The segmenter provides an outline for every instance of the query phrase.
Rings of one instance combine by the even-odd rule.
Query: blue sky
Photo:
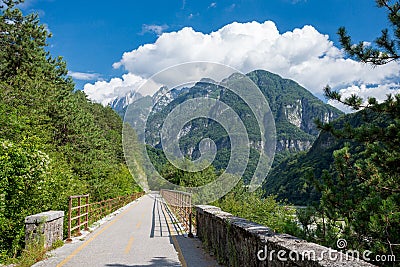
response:
[[[266,21],[273,21],[280,35],[298,29],[304,29],[304,25],[311,25],[314,30],[322,36],[329,35],[328,41],[333,43],[334,48],[339,48],[336,33],[339,26],[346,26],[355,41],[373,41],[384,27],[388,27],[384,10],[377,8],[374,0],[250,0],[181,0],[159,1],[100,1],[86,0],[82,1],[40,0],[26,0],[23,9],[27,12],[35,11],[39,13],[42,23],[46,23],[53,36],[49,41],[49,49],[54,57],[60,55],[67,61],[69,69],[76,82],[78,89],[82,89],[87,82],[93,84],[97,81],[109,82],[113,78],[124,79],[121,75],[129,73],[146,78],[144,72],[136,69],[126,61],[121,61],[124,53],[135,52],[135,57],[146,57],[137,49],[142,45],[155,43],[162,33],[180,32],[184,27],[192,27],[194,33],[189,33],[189,39],[197,33],[205,36],[235,22],[243,24],[254,21],[262,24]],[[377,80],[354,79],[354,85],[349,81],[336,88],[343,89],[356,85],[360,91],[362,85],[368,87],[372,84],[392,83],[393,77],[399,73],[396,65],[390,70],[384,70]],[[294,79],[298,77],[292,72],[271,68],[283,76]],[[310,89],[314,94],[318,95],[317,89]],[[299,83],[306,86],[301,77]],[[155,50],[165,49],[158,45]],[[246,32],[248,25],[240,31]],[[145,59],[132,62],[138,64]],[[254,29],[250,35],[257,35]],[[120,62],[117,69],[115,62]],[[160,51],[159,56],[165,55]],[[319,37],[315,33],[310,35]],[[325,53],[331,48],[327,47]],[[305,63],[304,59],[299,65]]]

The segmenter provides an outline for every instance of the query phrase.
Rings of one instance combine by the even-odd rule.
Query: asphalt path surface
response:
[[[84,237],[74,242],[66,244],[62,247],[50,252],[50,256],[47,260],[37,263],[34,267],[54,266],[59,267],[73,267],[78,266],[93,267],[97,266],[120,267],[147,266],[194,266],[198,267],[207,266],[219,266],[213,257],[203,250],[201,242],[196,238],[188,238],[180,227],[175,218],[163,201],[159,194],[154,193],[146,195],[124,207],[117,215]]]

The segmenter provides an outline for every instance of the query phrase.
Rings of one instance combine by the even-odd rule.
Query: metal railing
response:
[[[105,200],[93,203],[89,203],[89,194],[85,195],[70,196],[69,199],[68,224],[68,234],[67,241],[71,241],[71,236],[81,236],[81,229],[88,230],[89,224],[91,224],[122,207],[140,197],[144,195],[144,191],[127,196],[119,197]]]
[[[69,196],[68,223],[68,236],[67,241],[71,240],[71,235],[73,231],[77,230],[76,235],[81,235],[81,228],[83,225],[85,230],[88,230],[89,212],[89,194],[85,194],[87,195],[83,195]],[[82,199],[85,202],[82,205]]]
[[[195,225],[195,217],[192,212],[192,195],[189,193],[178,191],[173,190],[161,189],[160,193],[179,221],[180,221],[187,232],[189,237],[193,237],[193,225]]]
[[[140,197],[145,193],[143,192],[139,192],[128,196],[119,197],[105,200],[93,203],[90,204],[90,214],[89,223],[91,224],[99,220],[109,214],[124,206],[129,203]]]

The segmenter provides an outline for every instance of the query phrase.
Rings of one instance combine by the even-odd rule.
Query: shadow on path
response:
[[[180,266],[182,265],[175,263],[177,262],[172,261],[165,257],[154,257],[148,265],[134,265],[120,264],[116,263],[108,264],[105,266],[112,267],[147,267],[151,266],[158,267],[170,267],[168,266],[175,267]]]

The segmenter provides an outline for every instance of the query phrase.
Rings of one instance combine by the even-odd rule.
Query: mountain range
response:
[[[326,123],[333,121],[343,114],[341,111],[323,102],[293,80],[285,79],[277,75],[264,70],[255,70],[245,75],[256,84],[268,102],[271,111],[275,120],[276,134],[276,151],[274,164],[275,168],[289,156],[304,151],[308,152],[320,133],[314,122],[317,119]],[[137,94],[131,94],[113,101],[111,105],[122,117],[129,104],[129,111],[124,119],[136,128],[145,127],[145,136],[138,136],[142,140],[146,139],[146,143],[156,149],[162,149],[160,134],[163,123],[170,112],[176,107],[185,101],[199,97],[206,97],[216,99],[225,103],[235,111],[244,123],[250,139],[250,161],[243,177],[248,182],[257,163],[260,147],[260,138],[254,115],[242,99],[216,82],[209,79],[202,79],[191,87],[168,90],[170,88],[162,87],[152,96],[143,97]],[[194,160],[200,156],[199,143],[203,138],[211,138],[215,143],[218,151],[213,164],[217,169],[225,169],[229,160],[230,142],[227,132],[214,120],[203,118],[198,118],[187,123],[179,134],[179,144],[184,156]],[[269,179],[264,187],[269,194],[274,190],[280,191],[283,187],[277,188],[276,180]],[[225,79],[222,83],[236,82],[235,73]],[[300,184],[294,176],[295,184]],[[274,167],[270,173],[276,173]],[[294,181],[285,181],[290,184]]]

